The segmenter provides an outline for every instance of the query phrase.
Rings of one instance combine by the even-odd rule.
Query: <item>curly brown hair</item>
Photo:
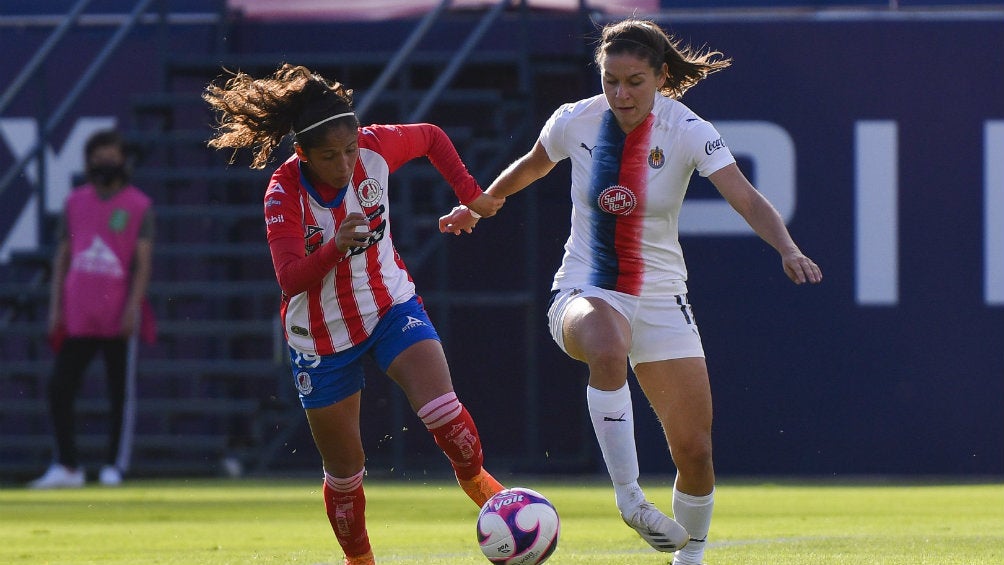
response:
[[[697,49],[688,45],[668,34],[652,21],[631,18],[607,25],[602,30],[600,41],[593,58],[600,68],[606,56],[627,52],[648,61],[652,68],[658,73],[663,63],[667,64],[669,71],[666,83],[660,91],[663,96],[680,99],[686,91],[710,74],[724,69],[731,65],[732,61],[720,52],[706,48]]]
[[[217,112],[217,132],[208,142],[209,146],[217,149],[228,148],[238,149],[250,147],[254,153],[250,168],[260,169],[265,167],[271,159],[272,153],[287,134],[294,133],[296,142],[306,148],[314,147],[331,127],[358,127],[358,121],[352,113],[352,91],[340,83],[330,81],[304,67],[285,63],[269,77],[257,79],[243,72],[228,72],[230,76],[222,86],[211,82],[201,97]],[[328,117],[344,113],[348,115],[301,134],[295,133]]]

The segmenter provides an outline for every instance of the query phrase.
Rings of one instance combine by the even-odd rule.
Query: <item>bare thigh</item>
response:
[[[365,454],[362,446],[359,422],[361,391],[331,406],[305,410],[315,443],[322,457],[325,470],[337,477],[349,477],[360,471],[365,463]],[[440,342],[430,339],[413,344],[395,358],[386,372],[404,391],[412,407],[416,411],[430,401],[453,390],[449,370]]]
[[[440,342],[433,339],[428,339],[413,344],[398,355],[387,369],[387,373],[401,388],[408,399],[412,409],[416,412],[430,401],[453,390],[451,377],[447,361]]]
[[[564,344],[567,354],[575,359],[586,363],[589,367],[589,385],[600,390],[616,390],[623,386],[627,377],[627,357],[631,342],[631,331],[629,321],[611,306],[598,297],[576,298],[569,304],[562,322]]]

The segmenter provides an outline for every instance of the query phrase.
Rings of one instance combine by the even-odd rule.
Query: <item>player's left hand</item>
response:
[[[822,275],[821,270],[816,263],[799,251],[795,250],[782,255],[782,260],[783,268],[787,276],[796,284],[802,284],[807,282],[815,284],[822,281]]]

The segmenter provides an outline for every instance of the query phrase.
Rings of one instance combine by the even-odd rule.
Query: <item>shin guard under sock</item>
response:
[[[336,478],[325,472],[325,479],[323,489],[325,505],[329,521],[338,541],[346,556],[364,555],[371,550],[365,523],[365,497],[362,484],[365,468],[357,474],[347,478]]]
[[[454,392],[450,392],[431,401],[421,408],[417,414],[432,434],[437,444],[449,459],[459,480],[470,480],[481,472],[483,461],[483,454],[478,432],[473,420]]]

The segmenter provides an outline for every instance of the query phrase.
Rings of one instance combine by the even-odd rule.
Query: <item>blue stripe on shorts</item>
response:
[[[302,405],[305,409],[329,406],[353,395],[365,386],[363,355],[371,355],[384,373],[397,356],[411,345],[427,339],[440,339],[425,310],[419,297],[414,296],[406,302],[393,306],[380,320],[371,335],[361,343],[346,350],[325,356],[306,354],[290,348],[290,365],[293,378]]]

